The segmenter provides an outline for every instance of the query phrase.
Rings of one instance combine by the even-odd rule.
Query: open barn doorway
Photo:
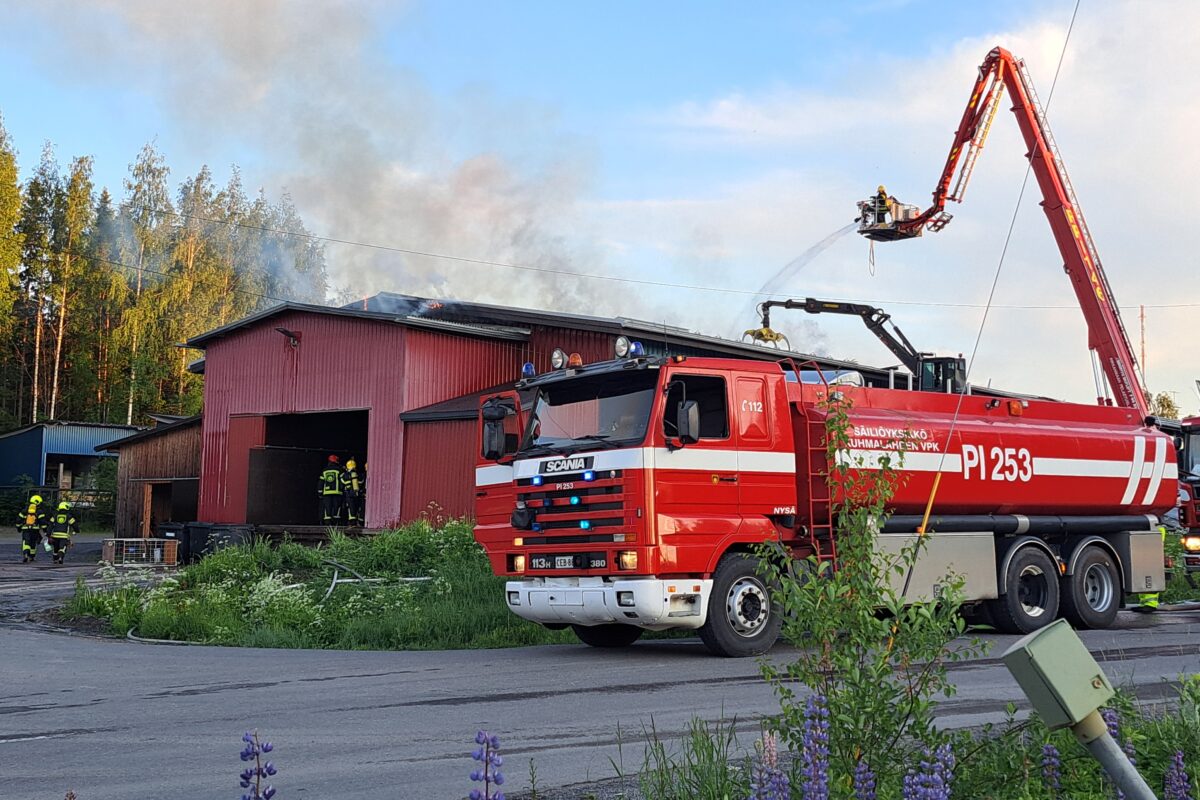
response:
[[[247,523],[262,525],[323,525],[317,482],[331,455],[336,455],[343,467],[350,458],[356,461],[360,476],[367,461],[369,414],[367,410],[270,415],[265,417],[264,444],[250,448],[247,505]]]

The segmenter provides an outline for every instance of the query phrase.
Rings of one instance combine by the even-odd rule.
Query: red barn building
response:
[[[469,515],[473,504],[477,397],[481,392],[516,381],[526,360],[545,371],[554,348],[580,353],[586,362],[611,358],[616,337],[623,335],[643,341],[649,353],[777,358],[779,352],[721,340],[655,324],[384,294],[345,309],[285,303],[189,340],[206,355],[196,368],[205,375],[197,520],[226,524],[320,525],[316,479],[329,454],[356,458],[360,467],[369,464],[365,524],[376,529],[419,517],[433,502],[449,515]],[[824,366],[862,370],[859,366],[821,359]],[[873,380],[886,380],[884,373],[870,371]]]

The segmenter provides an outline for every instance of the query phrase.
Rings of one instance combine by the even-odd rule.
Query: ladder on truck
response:
[[[801,400],[798,405],[804,426],[804,457],[800,465],[807,472],[807,512],[805,528],[807,541],[820,561],[836,561],[835,531],[832,518],[833,502],[829,484],[830,474],[826,415],[807,405]],[[815,362],[806,362],[805,366],[812,366],[825,388],[825,397],[829,396],[830,388],[823,371]],[[788,366],[792,369],[803,392],[801,370],[792,359],[786,359]]]

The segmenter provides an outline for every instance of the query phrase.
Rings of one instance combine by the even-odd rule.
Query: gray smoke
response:
[[[606,272],[602,256],[579,235],[579,199],[589,180],[590,166],[576,145],[556,140],[536,111],[524,112],[478,94],[444,105],[433,100],[418,78],[384,59],[377,38],[396,18],[388,3],[212,0],[188,5],[150,0],[51,1],[11,10],[12,17],[67,42],[46,52],[48,69],[60,69],[74,79],[116,80],[150,96],[205,161],[220,161],[225,154],[212,150],[212,143],[231,141],[254,155],[246,173],[261,176],[273,194],[286,187],[310,230],[341,239],[568,272]],[[332,282],[351,298],[385,290],[596,313],[639,315],[644,309],[633,292],[605,292],[596,283],[563,275],[442,259],[408,253],[331,243],[325,247]]]

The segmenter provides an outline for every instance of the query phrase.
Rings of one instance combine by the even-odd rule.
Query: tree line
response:
[[[80,155],[61,168],[48,142],[33,172],[22,182],[13,142],[0,122],[0,431],[45,419],[139,424],[151,413],[194,414],[200,410],[202,380],[187,368],[201,353],[176,346],[186,339],[275,303],[280,299],[323,303],[328,289],[323,245],[312,237],[287,195],[272,203],[262,190],[248,195],[236,166],[226,184],[218,187],[208,166],[180,182],[172,196],[166,159],[150,142],[129,166],[119,199],[93,183],[93,157]]]

